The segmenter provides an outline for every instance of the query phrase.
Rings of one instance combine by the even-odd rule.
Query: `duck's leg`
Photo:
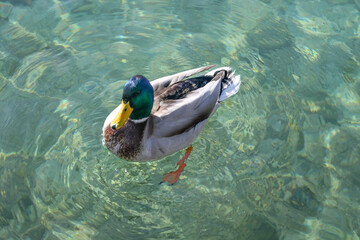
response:
[[[177,164],[180,167],[175,171],[173,171],[164,175],[162,180],[160,183],[160,184],[167,181],[172,185],[172,184],[176,183],[180,176],[183,170],[186,166],[185,161],[189,156],[191,151],[192,151],[192,145],[190,145],[187,149],[185,155]]]

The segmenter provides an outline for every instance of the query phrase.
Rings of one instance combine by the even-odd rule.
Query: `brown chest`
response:
[[[134,161],[141,151],[142,145],[143,132],[146,124],[145,123],[135,123],[129,120],[121,129],[113,130],[110,125],[105,128],[103,134],[104,138],[104,142],[107,148],[113,153],[119,157],[125,159],[129,161]]]

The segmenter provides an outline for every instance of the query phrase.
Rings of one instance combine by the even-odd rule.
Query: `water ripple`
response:
[[[359,156],[360,51],[359,8],[358,1],[333,0],[329,1],[187,1],[127,1],[87,0],[77,1],[13,0],[6,3],[0,2],[0,152],[0,238],[15,239],[177,239],[357,239],[360,234],[358,197],[360,180],[358,176]],[[120,160],[108,152],[101,144],[101,128],[106,115],[119,104],[124,84],[132,75],[143,74],[152,79],[207,64],[230,65],[242,76],[242,86],[238,94],[222,104],[193,145],[194,149],[179,182],[172,186],[159,183],[164,173],[174,170],[184,150],[158,161],[135,163]]]

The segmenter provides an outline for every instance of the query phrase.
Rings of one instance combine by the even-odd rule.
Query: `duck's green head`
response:
[[[154,92],[152,86],[148,80],[144,76],[140,75],[135,76],[131,77],[124,87],[122,100],[120,110],[117,114],[115,118],[111,123],[111,127],[114,129],[120,129],[126,122],[129,118],[133,120],[138,120],[143,119],[149,116],[153,106],[154,96]]]

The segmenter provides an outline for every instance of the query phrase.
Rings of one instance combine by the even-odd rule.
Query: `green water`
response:
[[[360,0],[281,1],[271,0],[173,0],[114,1],[104,0],[10,0],[0,2],[0,239],[287,239],[360,239],[360,229]],[[175,185],[159,184],[163,174],[173,171],[184,150],[155,162],[130,163],[115,157],[101,145],[101,128],[106,117],[120,102],[123,84],[133,75],[142,74],[151,80],[170,74],[208,64],[227,65],[237,70],[243,81],[240,92],[222,104],[193,145],[194,149],[180,180]]]

